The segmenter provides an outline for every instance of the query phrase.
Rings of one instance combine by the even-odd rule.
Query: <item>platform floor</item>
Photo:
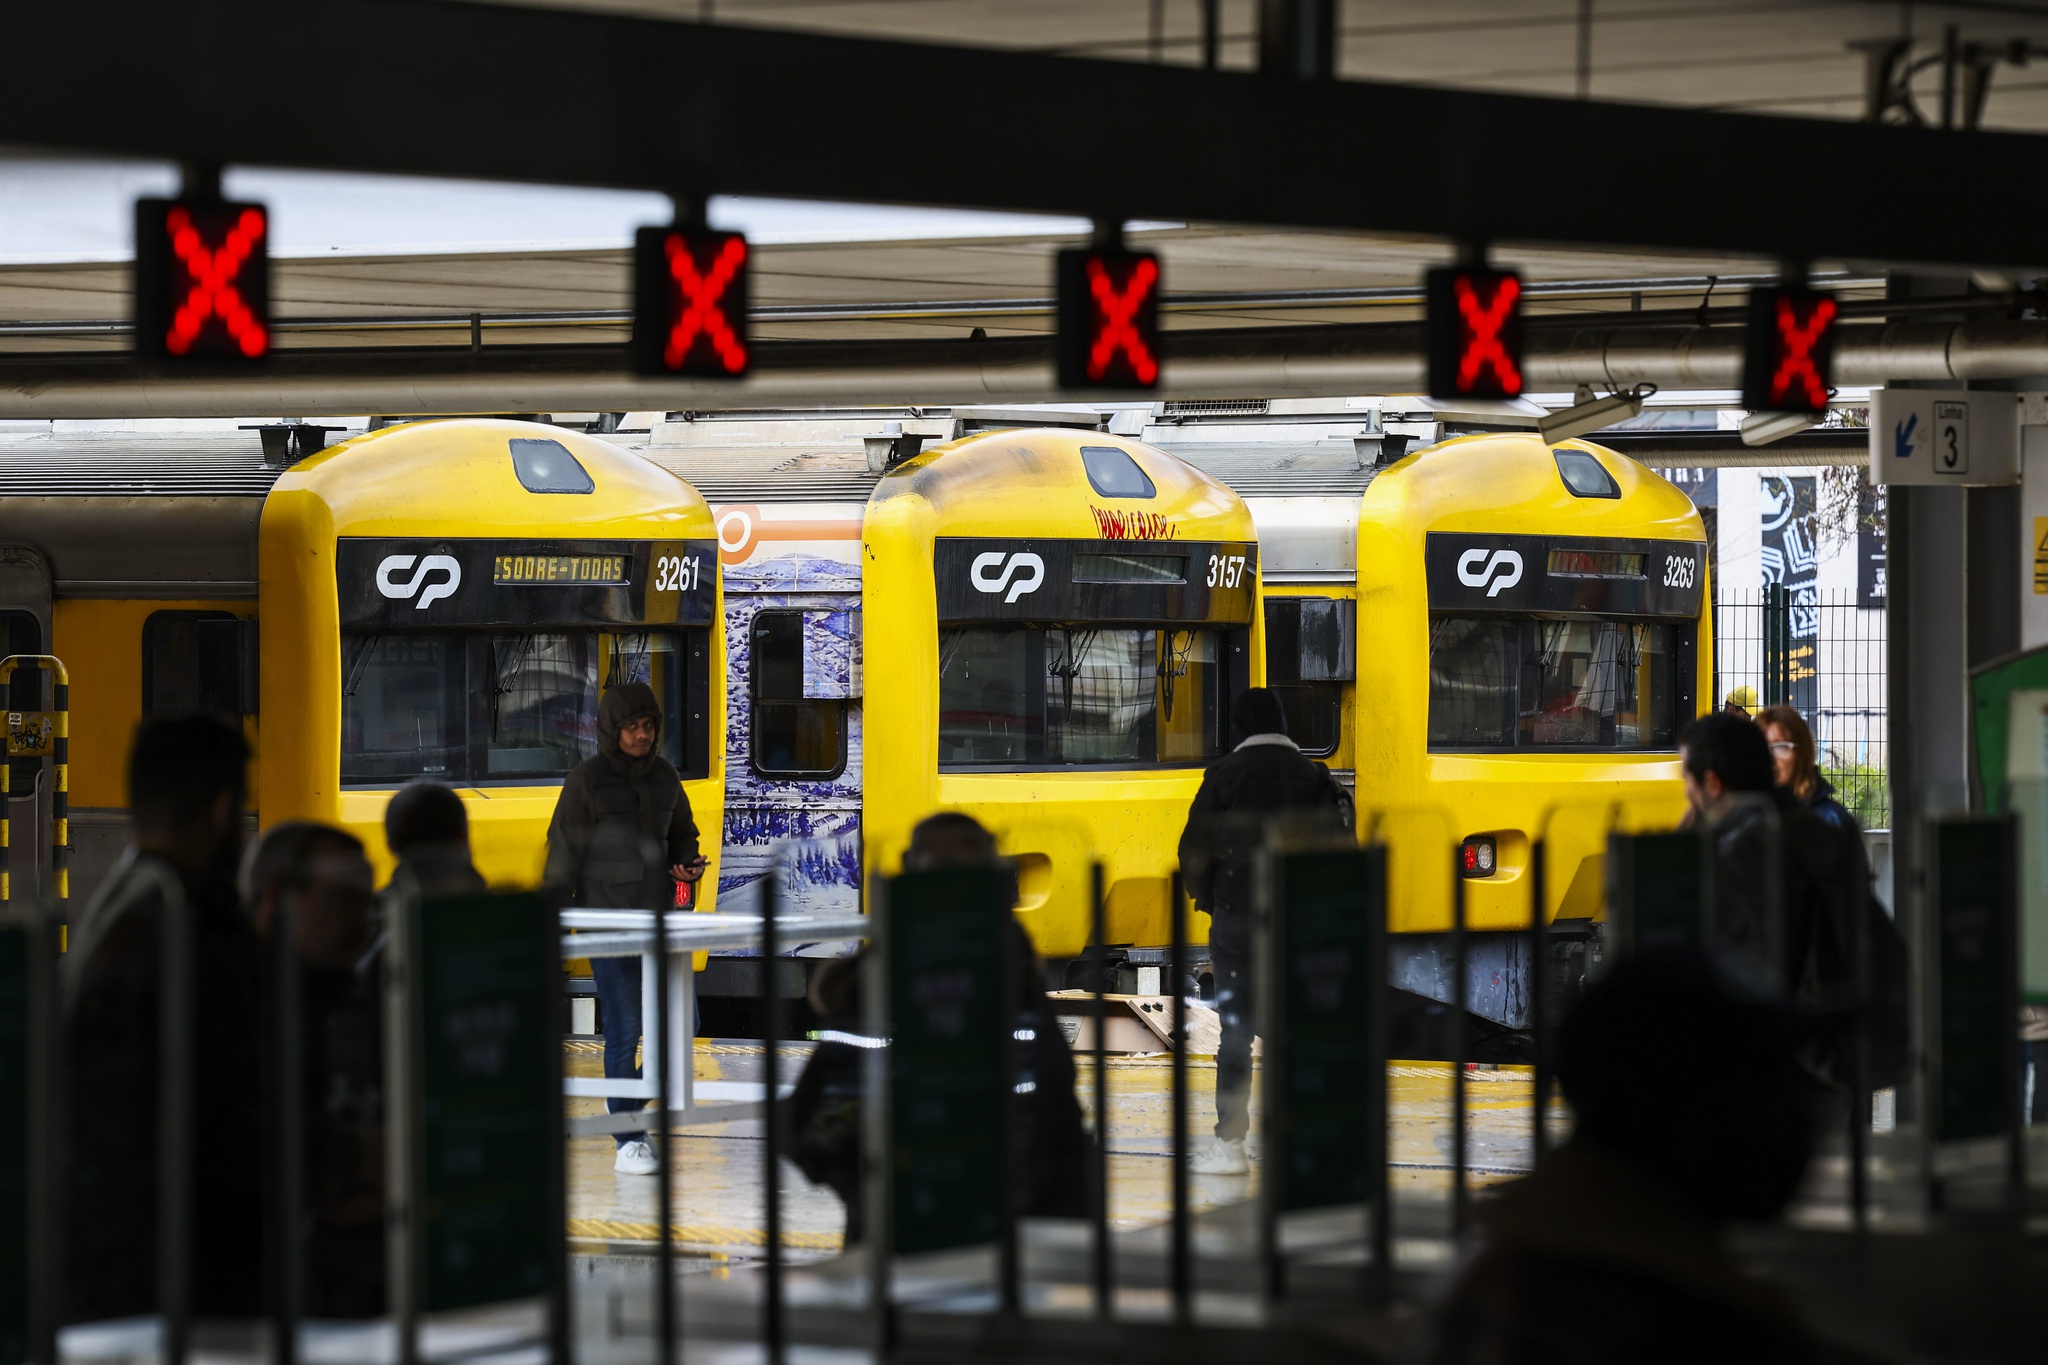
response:
[[[675,1135],[672,1223],[676,1240],[695,1268],[713,1273],[762,1256],[762,1136],[758,1121],[735,1121],[682,1128]],[[1119,1229],[1131,1230],[1165,1221],[1170,1211],[1171,1061],[1164,1054],[1110,1058],[1111,1219]],[[570,1236],[580,1250],[632,1251],[656,1241],[656,1177],[615,1174],[612,1137],[574,1138],[569,1145]],[[1448,1191],[1451,1159],[1451,1069],[1441,1063],[1395,1063],[1388,1078],[1396,1194]],[[1467,1069],[1467,1157],[1474,1186],[1514,1177],[1528,1169],[1533,1151],[1530,1106],[1533,1080],[1526,1068]],[[838,1252],[845,1218],[837,1197],[784,1162],[781,1184],[784,1245],[795,1262]],[[759,1044],[699,1039],[694,1070],[699,1080],[756,1081],[761,1075],[762,1050]],[[1196,1057],[1189,1062],[1189,1133],[1196,1142],[1213,1130],[1215,1070],[1212,1059]],[[1245,1200],[1257,1190],[1257,1160],[1249,1177],[1191,1176],[1190,1191],[1197,1213]],[[566,1066],[571,1075],[601,1075],[601,1053],[595,1041],[569,1041]],[[1077,1058],[1081,1104],[1092,1124],[1092,1060]],[[785,1083],[799,1075],[808,1044],[783,1048]],[[601,1112],[601,1100],[571,1099],[566,1110],[572,1117]],[[1565,1120],[1560,1109],[1552,1127],[1561,1133]]]

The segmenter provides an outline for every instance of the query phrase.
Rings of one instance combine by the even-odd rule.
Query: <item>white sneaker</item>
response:
[[[1190,1168],[1195,1174],[1232,1176],[1248,1174],[1249,1166],[1243,1140],[1228,1140],[1212,1137],[1207,1143],[1196,1151],[1191,1159]]]
[[[619,1146],[614,1168],[617,1173],[631,1175],[650,1175],[658,1171],[658,1163],[649,1143],[644,1140],[634,1140]]]

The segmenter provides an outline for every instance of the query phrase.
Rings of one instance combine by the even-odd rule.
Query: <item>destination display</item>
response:
[[[945,623],[990,621],[1189,622],[1244,625],[1251,622],[1258,574],[1257,544],[1242,542],[1158,542],[939,538],[934,551],[939,621]]]
[[[1706,547],[1703,542],[1431,532],[1426,537],[1425,558],[1429,602],[1432,611],[1632,615],[1691,618],[1699,613],[1706,574]]]
[[[713,540],[616,542],[408,538],[342,538],[337,541],[336,570],[340,624],[346,628],[444,628],[451,625],[498,626],[564,626],[587,625],[707,626],[714,620],[717,548]]]

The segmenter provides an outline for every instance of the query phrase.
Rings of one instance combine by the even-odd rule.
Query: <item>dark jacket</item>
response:
[[[1815,814],[1845,837],[1860,839],[1862,832],[1860,822],[1835,796],[1835,789],[1826,779],[1816,774],[1814,787],[1805,803]]]
[[[75,1323],[157,1311],[160,1091],[166,1060],[162,1054],[160,932],[165,913],[161,876],[177,886],[190,912],[193,932],[195,1059],[195,1174],[190,1269],[194,1311],[198,1316],[250,1317],[263,1311],[266,1232],[262,1138],[269,1126],[263,1094],[261,983],[257,940],[226,872],[184,878],[160,860],[136,857],[95,900],[97,932],[85,958],[74,965],[62,1022],[63,1142],[67,1157],[63,1226],[66,1296],[63,1319]]]
[[[1250,947],[1251,857],[1263,837],[1262,823],[1271,817],[1294,813],[1328,825],[1333,832],[1349,833],[1352,817],[1349,797],[1323,764],[1307,757],[1281,735],[1254,736],[1208,767],[1192,805],[1178,851],[1186,888],[1197,907],[1212,914],[1211,944],[1234,948]]]
[[[567,892],[573,905],[597,908],[647,908],[656,886],[666,882],[666,866],[689,862],[699,855],[698,833],[677,772],[657,751],[637,760],[619,751],[619,730],[629,721],[644,716],[660,717],[653,689],[638,683],[618,686],[605,692],[598,709],[599,754],[577,766],[566,778],[548,833],[546,882]],[[660,847],[662,862],[655,868],[646,867],[641,848],[648,841]]]

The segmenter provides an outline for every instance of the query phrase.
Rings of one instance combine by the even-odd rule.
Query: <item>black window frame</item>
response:
[[[1522,720],[1530,693],[1530,669],[1526,646],[1516,665],[1510,731],[1515,741],[1508,744],[1440,744],[1429,738],[1434,730],[1435,690],[1433,660],[1425,658],[1431,684],[1424,726],[1425,741],[1428,753],[1487,755],[1572,754],[1595,756],[1668,755],[1678,752],[1677,735],[1687,721],[1697,715],[1697,652],[1700,623],[1697,619],[1586,613],[1477,613],[1452,610],[1428,614],[1432,636],[1439,621],[1450,619],[1503,622],[1516,626],[1525,639],[1528,628],[1546,623],[1583,622],[1629,626],[1669,626],[1675,632],[1670,652],[1672,673],[1671,742],[1638,745],[1538,744],[1520,742]]]
[[[802,695],[802,644],[804,636],[803,617],[817,610],[792,607],[771,607],[758,610],[748,619],[748,760],[751,773],[759,779],[780,782],[827,782],[843,776],[849,760],[849,698],[807,698]],[[788,770],[763,767],[758,739],[762,732],[761,711],[763,704],[773,707],[814,707],[833,715],[838,739],[836,767]],[[758,652],[758,641],[763,622],[785,617],[794,619],[798,644],[797,679],[794,696],[764,695],[764,676]]]
[[[145,719],[158,715],[173,715],[196,711],[236,718],[257,714],[256,682],[258,666],[255,618],[220,609],[168,609],[151,612],[143,624],[140,640],[141,716]],[[161,628],[186,623],[217,622],[235,623],[233,633],[235,655],[226,678],[216,676],[212,681],[234,691],[233,705],[206,705],[203,678],[200,684],[201,701],[193,707],[159,707],[157,703],[156,634]]]
[[[350,681],[351,641],[375,637],[451,638],[462,643],[466,702],[462,772],[366,778],[342,775],[341,786],[348,790],[389,790],[423,778],[456,786],[482,788],[560,786],[567,774],[549,773],[491,775],[488,770],[491,692],[480,683],[494,665],[490,653],[494,641],[520,635],[586,634],[601,642],[604,636],[664,636],[674,640],[679,674],[681,716],[663,715],[663,733],[677,739],[675,766],[681,781],[702,780],[710,775],[711,746],[708,711],[710,680],[709,627],[655,627],[581,623],[517,625],[457,626],[428,630],[347,629],[341,632],[341,686],[335,700],[344,717]],[[598,697],[608,684],[615,652],[599,651]]]
[[[941,773],[995,773],[1182,770],[1203,767],[1230,751],[1232,735],[1230,712],[1235,698],[1250,685],[1250,628],[1215,621],[1070,621],[954,623],[940,626],[941,642],[949,631],[1024,632],[1026,708],[1039,719],[1025,730],[1027,757],[1022,761],[992,762],[959,762],[940,757],[937,766]],[[1149,630],[1164,638],[1179,633],[1210,632],[1217,638],[1220,691],[1214,718],[1213,751],[1199,757],[1141,760],[1063,761],[1050,757],[1052,703],[1047,685],[1047,636],[1052,631],[1087,631],[1100,629]],[[1155,755],[1162,739],[1155,720],[1153,732]],[[943,714],[943,687],[939,687],[941,705],[935,712],[935,725]]]
[[[0,659],[14,655],[47,653],[41,619],[30,609],[0,607]],[[7,711],[40,711],[45,709],[45,669],[34,666],[17,667],[0,700]],[[12,796],[18,799],[32,791],[45,762],[42,758],[9,759]]]

